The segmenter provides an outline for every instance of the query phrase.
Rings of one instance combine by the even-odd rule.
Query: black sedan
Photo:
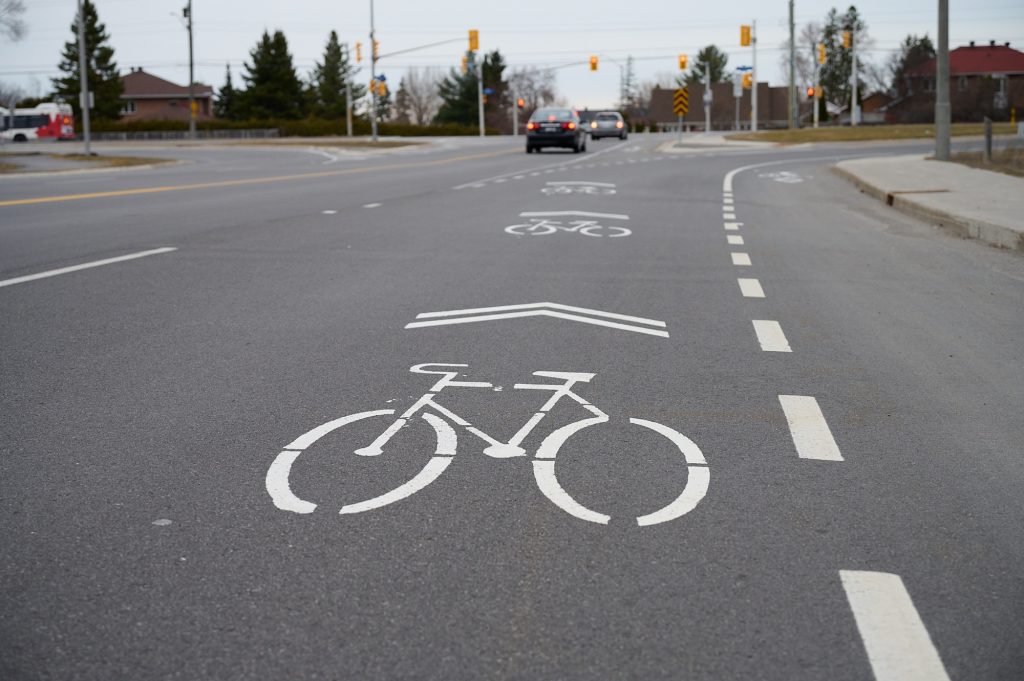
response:
[[[587,134],[581,121],[578,112],[572,109],[562,108],[542,108],[535,111],[530,118],[526,126],[526,152],[531,153],[545,147],[552,147],[571,148],[576,153],[586,150]]]

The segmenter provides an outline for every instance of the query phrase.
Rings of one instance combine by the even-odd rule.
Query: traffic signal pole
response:
[[[186,15],[189,44],[189,138],[195,141],[196,135],[196,112],[194,66],[193,35],[193,23],[192,0],[188,0],[185,10]]]
[[[852,71],[851,75],[852,83],[851,127],[856,127],[858,123],[859,112],[858,99],[857,53],[857,38],[856,31],[852,29],[851,35]]]
[[[948,0],[938,0],[938,41],[936,55],[936,92],[935,115],[935,159],[941,161],[950,161],[950,140],[951,114],[949,84],[948,11]]]
[[[371,80],[376,81],[376,65],[378,56],[376,46],[374,20],[374,0],[370,0],[370,34],[371,62]],[[376,87],[371,87],[371,110],[370,114],[371,124],[371,134],[373,142],[378,140],[377,109],[377,102]]]
[[[753,20],[751,26],[752,61],[751,108],[751,131],[755,133],[758,129],[758,91],[757,68],[757,43],[756,20]]]
[[[484,137],[485,135],[484,98],[483,73],[483,58],[478,58],[477,63],[478,98],[479,137]]]
[[[85,26],[84,8],[82,0],[78,0],[78,35],[80,90],[80,108],[82,115],[84,149],[86,156],[91,155],[90,101],[90,95],[88,81],[88,71],[86,61]]]

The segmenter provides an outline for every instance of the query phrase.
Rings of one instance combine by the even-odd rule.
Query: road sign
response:
[[[688,88],[680,88],[675,90],[673,98],[673,111],[678,116],[684,116],[688,113],[689,103]]]

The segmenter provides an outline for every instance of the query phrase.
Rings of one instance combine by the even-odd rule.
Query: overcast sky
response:
[[[600,70],[593,74],[582,64],[557,70],[559,94],[576,107],[605,107],[617,100],[620,71],[612,61],[634,56],[638,81],[676,73],[676,54],[687,53],[692,59],[700,48],[713,43],[729,55],[729,67],[750,64],[751,49],[739,47],[739,24],[757,20],[759,80],[781,85],[780,46],[786,37],[788,5],[782,1],[745,0],[689,2],[650,0],[635,3],[618,0],[516,0],[512,2],[375,0],[376,27],[383,54],[453,38],[459,42],[382,60],[379,69],[395,84],[406,67],[427,65],[448,68],[459,64],[468,28],[480,29],[482,50],[500,49],[509,64],[552,66],[584,61],[592,54],[602,55]],[[336,29],[342,41],[369,41],[369,0],[292,0],[272,3],[249,0],[194,0],[196,79],[220,87],[229,62],[239,84],[242,64],[263,30],[283,29],[300,75],[306,77],[321,53],[329,30]],[[187,83],[187,37],[179,16],[186,0],[95,0],[99,15],[111,36],[117,62],[123,72],[135,65],[180,84]],[[22,85],[30,94],[46,94],[75,14],[76,0],[26,0],[28,33],[19,43],[0,42],[0,82]],[[950,3],[950,47],[973,41],[1007,43],[1024,49],[1024,0],[977,0]],[[908,33],[936,35],[936,0],[867,0],[857,3],[874,43],[866,58],[882,63]],[[830,7],[846,8],[846,3],[797,2],[795,23],[821,22]]]

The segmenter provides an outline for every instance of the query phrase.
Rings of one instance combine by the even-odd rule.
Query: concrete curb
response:
[[[13,172],[0,174],[4,179],[23,178],[33,178],[102,173],[112,173],[170,167],[178,165],[194,163],[193,161],[180,159],[176,159],[165,162],[144,164],[132,166],[112,166],[89,168],[56,169],[51,171]]]
[[[890,192],[869,182],[859,175],[839,165],[831,166],[830,170],[837,175],[851,182],[862,192],[872,196],[906,214],[935,223],[962,238],[972,238],[996,247],[1019,251],[1024,251],[1024,233],[1006,226],[974,219],[928,206],[913,198],[912,192],[905,194]]]

